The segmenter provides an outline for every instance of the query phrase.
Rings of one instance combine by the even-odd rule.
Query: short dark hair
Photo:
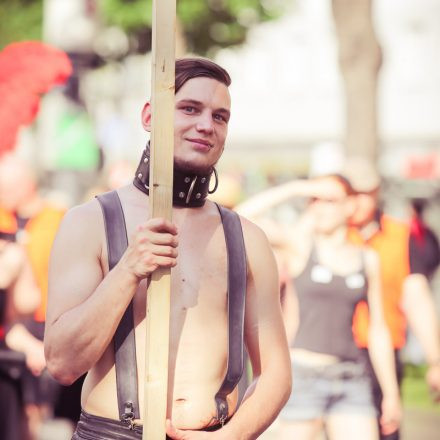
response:
[[[231,79],[227,71],[216,63],[204,58],[185,58],[176,60],[175,69],[175,93],[177,93],[184,84],[189,80],[198,77],[203,77],[212,78],[224,84],[229,87],[231,83]]]

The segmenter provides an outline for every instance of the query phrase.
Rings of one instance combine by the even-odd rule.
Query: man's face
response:
[[[227,134],[230,114],[231,101],[229,91],[226,85],[212,78],[192,78],[184,84],[175,96],[175,131],[174,136],[175,142],[174,159],[175,163],[179,168],[203,172],[208,170],[217,163],[223,151]]]
[[[223,151],[228,129],[231,101],[228,86],[212,78],[199,77],[188,80],[175,95],[174,146],[174,163],[181,169],[201,173],[209,171],[218,161]],[[144,127],[150,132],[151,107],[148,103],[144,108],[143,117]]]

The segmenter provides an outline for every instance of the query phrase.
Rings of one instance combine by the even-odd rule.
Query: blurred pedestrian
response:
[[[39,376],[45,367],[44,351],[42,342],[32,336],[22,324],[20,320],[32,314],[40,304],[40,294],[33,277],[31,268],[25,252],[19,245],[10,241],[11,235],[4,233],[0,235],[0,415],[0,439],[19,440],[27,439],[29,435],[22,399],[22,387],[21,380],[25,364],[34,375]]]
[[[279,439],[314,439],[324,425],[330,439],[378,439],[376,412],[374,408],[363,354],[355,344],[352,332],[352,321],[355,308],[361,300],[367,300],[372,314],[372,322],[369,333],[370,348],[369,353],[386,398],[383,403],[382,431],[388,433],[395,431],[400,424],[401,412],[397,381],[394,372],[394,361],[389,334],[384,321],[380,298],[380,283],[377,257],[375,252],[350,244],[347,234],[347,223],[355,208],[351,186],[344,178],[335,175],[307,180],[293,181],[268,190],[256,196],[237,208],[242,215],[255,215],[295,197],[310,197],[310,203],[298,224],[285,235],[285,245],[289,250],[289,264],[295,295],[287,295],[284,307],[286,327],[291,345],[291,353],[293,377],[293,390],[289,401],[281,413]]]
[[[8,153],[1,156],[0,161],[0,232],[8,233],[13,240],[25,249],[35,279],[40,292],[40,301],[38,307],[33,315],[22,321],[22,326],[42,345],[44,330],[45,312],[47,299],[48,265],[50,251],[56,231],[65,210],[46,201],[40,196],[37,185],[37,179],[28,163],[13,153]],[[43,420],[52,416],[54,403],[59,385],[45,373],[36,376],[29,370],[22,377],[25,406],[32,432],[36,435]]]
[[[406,341],[406,326],[408,322],[423,348],[428,365],[427,381],[433,391],[440,391],[440,341],[438,319],[425,271],[426,265],[420,265],[416,256],[415,247],[411,245],[411,231],[408,222],[398,220],[384,213],[380,206],[380,177],[374,165],[366,159],[355,157],[347,161],[344,174],[350,181],[356,192],[357,209],[351,219],[350,239],[356,244],[366,244],[376,250],[379,256],[382,287],[382,297],[386,321],[390,332],[395,353],[397,378],[401,381],[403,374],[403,368],[399,354]],[[356,313],[354,324],[355,337],[359,346],[366,348],[368,344],[367,337],[369,321],[368,308],[365,304],[361,304]],[[382,398],[381,391],[373,371],[370,371],[376,407],[380,410]],[[382,437],[383,439],[394,440],[399,438],[399,433]]]

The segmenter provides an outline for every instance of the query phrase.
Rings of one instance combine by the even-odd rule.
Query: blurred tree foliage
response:
[[[257,23],[278,17],[285,6],[294,0],[177,0],[178,15],[188,50],[201,54],[205,54],[212,49],[243,43],[248,29]],[[150,46],[152,11],[152,0],[97,0],[104,25],[116,25],[124,29],[130,37],[133,44],[133,48],[142,52],[149,50]],[[11,42],[28,39],[40,39],[42,34],[41,28],[43,15],[42,8],[43,0],[0,0],[0,48]]]
[[[245,39],[247,30],[257,23],[275,18],[281,14],[282,10],[289,1],[283,0],[177,0],[178,17],[183,30],[188,50],[201,54],[206,54],[210,49],[229,46],[242,43]],[[105,20],[110,24],[115,24],[123,28],[132,36],[138,36],[150,31],[151,26],[152,0],[100,0],[101,9]]]
[[[43,4],[43,0],[0,0],[0,49],[13,41],[34,40],[41,40],[42,36]]]

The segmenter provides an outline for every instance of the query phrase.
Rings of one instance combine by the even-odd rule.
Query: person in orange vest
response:
[[[363,158],[354,157],[347,160],[344,175],[350,182],[357,193],[357,209],[351,220],[352,227],[349,233],[352,241],[358,244],[365,244],[374,249],[379,256],[382,282],[382,289],[385,318],[390,332],[395,353],[398,379],[402,379],[403,370],[399,357],[399,351],[405,345],[407,325],[408,323],[423,348],[428,366],[426,378],[430,389],[435,393],[440,392],[440,341],[438,317],[426,273],[417,261],[421,260],[416,253],[420,251],[414,245],[409,223],[391,217],[380,210],[379,200],[380,192],[380,177],[372,163]],[[359,347],[367,347],[366,337],[369,323],[368,309],[364,303],[357,308],[353,324],[353,331]],[[371,371],[372,385],[376,405],[379,410],[382,397],[375,374]],[[393,436],[382,437],[388,440],[400,438],[396,432]]]
[[[50,252],[56,231],[64,213],[64,209],[53,205],[44,200],[38,193],[36,180],[30,168],[26,162],[13,153],[3,154],[0,160],[0,232],[9,234],[16,243],[22,246],[26,253],[31,265],[33,276],[40,291],[41,301],[33,316],[22,322],[24,326],[36,339],[41,346],[41,353],[43,353],[43,342],[46,302],[47,304],[48,265]],[[30,370],[23,377],[23,388],[25,407],[31,431],[35,436],[45,418],[50,417],[53,407],[56,391],[60,387],[49,376],[45,370],[38,375]]]

